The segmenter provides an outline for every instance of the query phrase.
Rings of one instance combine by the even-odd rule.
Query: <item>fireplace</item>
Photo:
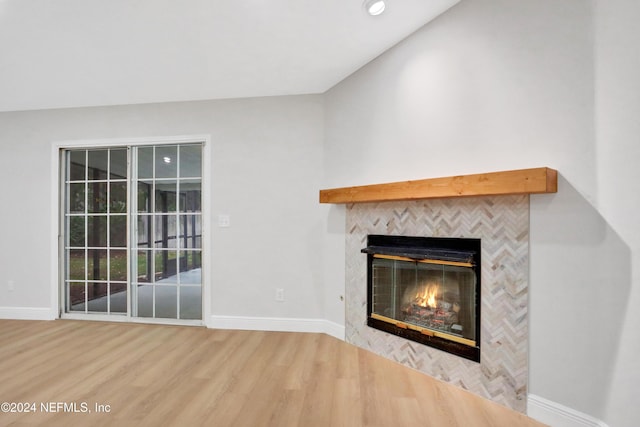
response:
[[[528,365],[529,213],[529,196],[524,195],[491,196],[367,203],[354,203],[346,206],[345,271],[345,337],[348,342],[443,381],[457,386],[518,411],[525,412],[527,399]],[[442,238],[472,238],[481,241],[481,256],[477,262],[481,279],[480,294],[480,335],[475,338],[481,350],[479,363],[368,325],[371,310],[368,306],[367,263],[369,256],[360,252],[369,245],[369,235],[404,236],[426,236]]]
[[[480,362],[480,294],[480,239],[420,237],[377,235],[368,235],[367,246],[361,251],[367,254],[367,325],[374,328],[451,353],[476,362]]]
[[[557,193],[558,171],[545,167],[530,169],[455,176],[320,190],[320,203],[345,204],[345,341],[521,412],[526,412],[528,372],[529,218],[529,195]],[[481,257],[476,260],[476,344],[479,363],[407,339],[397,334],[422,333],[402,326],[412,323],[396,320],[401,326],[393,333],[386,333],[369,325],[377,322],[372,318],[371,285],[367,286],[368,261],[373,255],[364,256],[359,252],[368,245],[369,235],[406,236],[431,236],[441,238],[469,238],[482,239]]]

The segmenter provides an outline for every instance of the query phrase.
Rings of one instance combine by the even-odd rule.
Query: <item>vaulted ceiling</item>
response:
[[[301,94],[322,93],[455,4],[460,0],[388,0],[385,14],[373,18],[364,11],[360,0],[0,0],[0,111],[30,110],[35,109]]]

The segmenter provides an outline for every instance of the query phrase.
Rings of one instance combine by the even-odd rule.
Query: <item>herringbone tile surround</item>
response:
[[[424,200],[403,202],[361,203],[347,206],[346,234],[346,340],[351,343],[502,404],[520,412],[526,412],[528,361],[528,320],[527,316],[528,294],[529,195]],[[481,363],[476,363],[366,326],[366,255],[359,252],[365,246],[368,234],[381,234],[415,236],[480,238],[482,247],[481,332]]]

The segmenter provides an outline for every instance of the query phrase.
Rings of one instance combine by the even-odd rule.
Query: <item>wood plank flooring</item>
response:
[[[0,426],[248,426],[349,426],[387,426],[541,427],[539,423],[520,414],[324,334],[214,330],[192,327],[73,321],[34,321],[0,320],[0,402],[13,402],[18,405],[35,403],[35,412],[21,413],[0,412]],[[103,412],[96,411],[96,405],[102,405]]]

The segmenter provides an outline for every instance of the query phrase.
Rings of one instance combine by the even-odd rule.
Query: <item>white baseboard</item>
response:
[[[29,320],[54,320],[56,317],[54,312],[49,308],[21,307],[0,307],[0,319]]]
[[[323,319],[289,318],[244,317],[238,316],[219,316],[215,315],[210,317],[207,327],[211,328],[228,329],[296,332],[324,333],[337,338],[341,340],[345,340],[345,326]],[[0,307],[0,319],[31,320],[52,320],[56,319],[55,313],[49,308],[17,307]]]
[[[228,329],[290,332],[301,332],[324,333],[344,341],[345,331],[344,326],[322,319],[288,318],[245,317],[235,316],[226,316],[212,315],[207,325],[209,328]]]
[[[609,427],[604,422],[591,416],[554,402],[535,395],[529,394],[527,402],[527,415],[536,420],[553,427]]]

